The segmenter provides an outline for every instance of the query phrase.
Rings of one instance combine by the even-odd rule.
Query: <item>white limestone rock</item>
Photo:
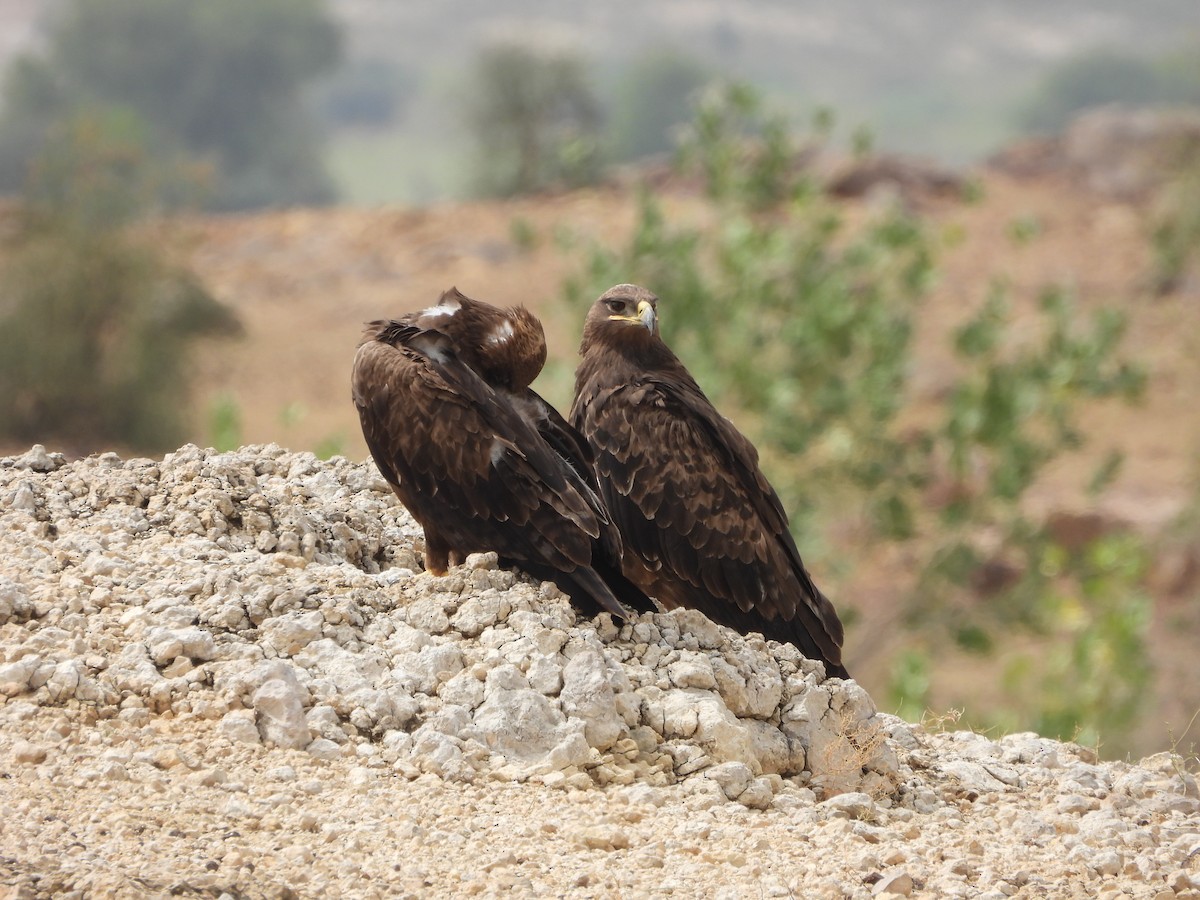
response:
[[[158,666],[165,666],[181,656],[194,661],[204,661],[214,659],[215,647],[213,636],[209,631],[199,628],[180,628],[160,627],[151,629],[147,637],[147,645],[151,658]]]
[[[307,746],[312,739],[304,714],[304,704],[308,694],[299,684],[291,668],[282,664],[270,668],[269,673],[255,692],[251,702],[258,715],[257,723],[262,739],[284,748],[299,748]]]
[[[325,619],[319,610],[310,610],[303,612],[291,612],[265,620],[259,627],[264,645],[273,649],[279,656],[293,656],[313,641],[321,637]]]
[[[590,648],[577,652],[562,670],[561,709],[567,716],[582,720],[587,744],[599,750],[607,750],[626,732],[627,726],[617,709],[614,690],[608,664],[600,651]]]
[[[33,607],[24,584],[5,575],[0,575],[0,626],[12,620],[19,622],[28,620],[32,614]]]

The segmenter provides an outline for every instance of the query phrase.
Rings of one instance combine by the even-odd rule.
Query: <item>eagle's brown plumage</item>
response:
[[[552,580],[586,609],[626,614],[623,603],[645,610],[653,604],[621,574],[619,536],[599,498],[589,451],[577,432],[529,386],[543,366],[546,350],[541,323],[523,307],[502,310],[450,290],[432,307],[395,320],[371,322],[366,328],[353,363],[352,392],[367,445],[380,471],[425,532],[427,570],[440,575],[471,552],[496,551],[505,565],[515,565],[540,578]]]
[[[636,285],[618,285],[605,292],[593,306],[585,322],[571,421],[590,443],[604,500],[625,541],[625,574],[665,607],[695,607],[716,621],[743,632],[756,631],[771,639],[790,642],[811,658],[823,661],[830,675],[848,677],[840,659],[844,631],[833,606],[813,583],[799,556],[781,501],[759,469],[756,449],[708,400],[692,377],[658,335],[656,295]]]

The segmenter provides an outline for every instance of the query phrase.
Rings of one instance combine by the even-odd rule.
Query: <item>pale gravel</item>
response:
[[[160,460],[122,460],[110,454],[69,463],[39,447],[0,462],[0,897],[286,896],[865,897],[879,896],[1200,898],[1200,793],[1180,759],[1163,753],[1134,764],[1096,761],[1086,750],[1024,733],[994,740],[967,732],[937,734],[878,713],[855,683],[831,680],[791,648],[733,634],[690,612],[643,616],[628,624],[580,618],[557,590],[496,568],[492,555],[477,556],[443,580],[420,573],[420,531],[370,466],[257,446],[221,454],[188,446]]]

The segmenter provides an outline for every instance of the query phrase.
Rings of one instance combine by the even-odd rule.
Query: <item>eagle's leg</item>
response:
[[[449,564],[452,566],[459,566],[465,563],[467,554],[457,549],[451,549],[449,553]]]
[[[430,527],[425,527],[425,568],[427,572],[439,577],[447,574],[449,558],[451,551],[450,545],[440,534]]]

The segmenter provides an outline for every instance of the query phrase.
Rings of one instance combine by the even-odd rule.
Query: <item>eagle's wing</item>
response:
[[[620,530],[609,514],[597,477],[592,450],[583,435],[533,390],[526,389],[521,409],[535,425],[539,433],[555,452],[569,463],[583,482],[581,489],[585,496],[594,501],[601,528],[600,537],[593,549],[592,565],[617,599],[627,607],[641,612],[656,611],[656,607],[643,590],[624,574],[624,548]]]
[[[841,625],[829,601],[816,589],[802,563],[779,498],[758,468],[757,454],[750,442],[713,408],[694,385],[650,377],[598,391],[575,406],[575,423],[589,438],[607,505],[625,540],[626,552],[635,552],[650,570],[691,587],[676,598],[659,596],[658,600],[696,607],[714,620],[742,630],[760,630],[766,637],[794,642],[808,656],[829,661],[840,672]]]
[[[569,571],[589,564],[592,541],[600,535],[601,523],[594,498],[589,499],[577,473],[537,436],[536,430],[470,368],[459,361],[446,335],[397,322],[378,340],[368,340],[359,347],[353,367],[352,388],[367,444],[382,474],[419,519],[432,522],[454,547],[494,549],[502,556]]]
[[[584,497],[602,523],[608,523],[609,519],[606,508],[600,498],[599,488],[594,469],[592,452],[584,437],[572,426],[548,403],[532,389],[527,389],[519,395],[512,398],[516,410],[528,424],[532,426],[555,454],[570,466],[574,474],[571,478],[573,485]]]

